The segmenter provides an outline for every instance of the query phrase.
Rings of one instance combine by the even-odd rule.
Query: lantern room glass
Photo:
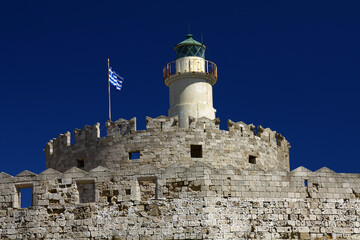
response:
[[[176,59],[183,58],[181,57],[195,56],[200,57],[205,59],[205,50],[203,46],[201,45],[193,45],[187,44],[178,47],[175,49],[176,57]]]

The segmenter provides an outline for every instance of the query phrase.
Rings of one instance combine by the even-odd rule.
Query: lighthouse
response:
[[[211,119],[215,119],[215,115],[216,111],[213,107],[213,98],[212,87],[217,81],[217,66],[212,62],[205,59],[205,53],[206,47],[201,43],[195,40],[194,39],[192,34],[188,34],[185,40],[175,46],[176,61],[171,62],[165,65],[163,69],[163,74],[164,82],[169,88],[169,99],[170,104],[168,112],[169,117],[178,116],[179,122],[179,127],[186,128],[189,126],[189,117],[199,118],[204,117]]]

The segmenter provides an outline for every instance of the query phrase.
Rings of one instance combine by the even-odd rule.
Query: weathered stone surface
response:
[[[7,239],[360,239],[360,174],[350,174],[336,173],[326,168],[313,172],[301,166],[289,173],[289,144],[283,136],[266,128],[228,121],[228,131],[219,130],[219,119],[190,119],[188,129],[178,129],[177,118],[160,117],[147,119],[147,130],[136,132],[136,119],[107,122],[107,137],[100,138],[98,124],[75,131],[75,144],[71,145],[69,132],[49,142],[46,151],[48,169],[37,175],[26,170],[15,177],[0,173],[0,239]],[[32,187],[33,203],[31,207],[21,208],[20,189]],[[130,159],[132,154],[141,158]]]
[[[260,169],[247,169],[242,171],[232,166],[216,169],[198,161],[189,168],[177,164],[164,169],[157,169],[150,165],[132,169],[112,171],[98,171],[84,172],[74,168],[51,180],[42,178],[43,173],[31,178],[11,178],[13,182],[1,183],[0,236],[5,239],[115,239],[296,239],[357,238],[360,233],[360,202],[358,191],[360,180],[358,175],[350,174],[346,176],[334,173],[332,178],[321,177],[322,173],[308,171],[304,168],[298,168],[292,172],[280,171],[267,172]],[[26,209],[12,207],[17,192],[15,186],[30,182],[35,187],[33,192],[36,205]],[[84,191],[80,186],[91,183],[94,189]],[[304,187],[305,178],[309,183]],[[5,199],[12,204],[6,205]]]
[[[289,151],[290,145],[282,135],[272,131],[268,128],[264,129],[260,127],[257,133],[253,124],[248,125],[242,122],[236,123],[228,120],[228,131],[219,129],[219,119],[211,120],[204,117],[197,119],[191,119],[190,127],[185,129],[178,127],[177,117],[167,117],[161,116],[156,118],[147,117],[147,129],[142,131],[136,131],[136,118],[129,120],[120,119],[114,122],[107,122],[107,136],[100,138],[99,131],[99,123],[92,127],[86,126],[80,130],[75,130],[75,143],[70,145],[70,135],[63,134],[48,143],[45,151],[46,155],[47,168],[52,168],[64,172],[73,167],[77,167],[88,171],[100,165],[109,169],[114,169],[118,170],[135,168],[144,164],[152,164],[158,168],[163,168],[178,162],[187,167],[193,164],[197,157],[191,155],[191,145],[200,145],[202,153],[201,161],[215,168],[220,168],[229,164],[241,169],[249,168],[255,163],[260,169],[268,170],[276,167],[289,170]],[[130,155],[136,153],[140,154],[140,159],[130,159]],[[66,136],[69,140],[62,140]]]

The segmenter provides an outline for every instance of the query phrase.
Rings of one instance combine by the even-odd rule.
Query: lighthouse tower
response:
[[[170,107],[168,111],[169,118],[177,115],[179,119],[179,127],[185,128],[189,126],[189,118],[190,116],[195,118],[206,117],[210,119],[215,119],[215,114],[216,110],[213,107],[212,87],[217,81],[217,68],[215,64],[205,59],[205,51],[206,47],[202,44],[193,39],[193,35],[188,34],[185,40],[175,46],[176,61],[168,63],[163,70],[164,82],[169,88]]]

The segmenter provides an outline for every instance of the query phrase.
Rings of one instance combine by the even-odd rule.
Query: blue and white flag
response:
[[[120,76],[114,71],[113,71],[111,67],[109,67],[109,81],[112,85],[116,87],[116,89],[120,91],[122,87],[122,85],[124,78],[123,78]]]

